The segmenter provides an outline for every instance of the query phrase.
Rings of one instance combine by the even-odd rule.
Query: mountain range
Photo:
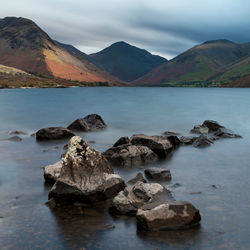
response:
[[[22,79],[32,78],[32,82],[40,81],[44,84],[45,79],[49,79],[49,84],[54,81],[69,85],[90,83],[123,86],[131,86],[135,85],[142,86],[205,86],[250,87],[250,43],[238,44],[225,39],[209,41],[196,46],[188,50],[169,61],[161,56],[153,55],[148,51],[136,47],[122,41],[115,43],[99,52],[88,55],[71,45],[62,43],[54,40],[33,21],[25,18],[7,17],[0,20],[0,84],[3,77],[6,81],[6,74],[14,79],[17,75],[20,81],[20,75],[24,76]]]

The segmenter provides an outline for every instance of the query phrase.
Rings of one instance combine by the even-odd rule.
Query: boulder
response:
[[[62,166],[62,161],[59,161],[54,164],[49,165],[44,167],[44,177],[46,182],[51,183],[55,183],[58,178],[59,178]]]
[[[193,142],[193,146],[196,147],[205,147],[209,146],[213,144],[213,141],[206,136],[202,134]]]
[[[152,179],[159,180],[164,180],[168,181],[172,179],[171,174],[169,169],[153,168],[147,168],[149,169],[145,169],[145,171],[144,171],[146,176]]]
[[[213,132],[218,130],[219,128],[223,128],[225,127],[221,125],[217,122],[212,120],[205,120],[202,125],[203,126],[208,128],[209,130],[209,132]]]
[[[224,128],[219,128],[215,133],[214,135],[218,138],[218,137],[221,138],[241,138],[243,137],[239,135],[234,133],[234,132],[228,129]]]
[[[201,125],[198,125],[194,126],[194,127],[190,132],[190,133],[199,134],[208,134],[209,132],[209,131],[208,127]]]
[[[137,176],[128,181],[128,184],[132,184],[132,185],[138,182],[139,181],[144,183],[148,183],[147,182],[144,178],[142,174],[143,173],[139,173],[136,175]]]
[[[112,167],[106,158],[102,154],[91,147],[88,143],[78,136],[73,136],[69,142],[67,151],[62,161],[62,166],[60,175],[49,194],[49,199],[53,198],[57,203],[68,204],[72,204],[76,202],[92,204],[104,200],[112,198],[119,192],[125,188],[125,183],[119,175],[115,174]]]
[[[199,137],[192,137],[183,136],[180,138],[180,142],[183,144],[188,145],[194,144],[192,143]]]
[[[139,181],[135,185],[126,187],[124,191],[119,192],[117,196],[113,199],[111,211],[121,214],[126,214],[135,215],[138,209],[144,205],[149,203],[154,204],[157,202],[157,199],[160,199],[160,195],[166,195],[167,200],[172,198],[170,191],[166,190],[163,186],[157,183],[144,183]]]
[[[151,231],[184,229],[192,227],[200,223],[201,217],[198,209],[189,202],[185,201],[180,201],[176,202],[172,201],[172,202],[163,203],[153,208],[149,209],[141,207],[138,211],[136,217],[139,227],[143,228],[143,229]]]
[[[39,140],[53,140],[69,138],[73,136],[74,136],[74,134],[71,130],[61,127],[49,127],[47,128],[43,128],[36,132],[36,139]]]
[[[68,129],[78,131],[89,131],[106,128],[106,125],[101,116],[97,114],[91,114],[83,118],[79,118],[74,121],[73,123],[68,126]]]
[[[119,139],[118,140],[113,146],[114,147],[121,146],[119,145],[129,144],[130,143],[130,139],[127,137],[122,137]]]
[[[172,135],[170,136],[166,136],[166,137],[171,143],[174,149],[178,148],[180,146],[181,142],[179,138],[176,136]]]
[[[115,147],[113,147],[104,152],[103,154],[109,161],[113,166],[126,166],[124,167],[139,166],[148,163],[157,161],[158,157],[152,150],[147,147],[143,146],[137,146],[129,144],[125,144]]]
[[[169,155],[172,151],[173,150],[173,146],[169,140],[169,139],[163,136],[148,136],[143,134],[139,134],[137,135],[133,135],[131,138],[131,142],[133,145],[140,146],[145,146],[149,148],[160,157],[163,158],[164,158]]]

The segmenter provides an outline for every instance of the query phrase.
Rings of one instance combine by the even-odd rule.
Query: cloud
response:
[[[81,49],[87,53],[95,52],[109,45],[114,42],[123,40],[132,44],[146,49],[150,51],[170,58],[199,43],[209,40],[224,38],[241,43],[250,41],[250,35],[249,31],[250,21],[249,16],[250,6],[247,0],[212,0],[208,1],[192,0],[136,0],[94,0],[90,1],[82,0],[21,0],[11,0],[1,5],[0,13],[1,17],[8,16],[21,16],[29,18],[33,20],[45,30],[52,38],[62,42],[71,44]]]

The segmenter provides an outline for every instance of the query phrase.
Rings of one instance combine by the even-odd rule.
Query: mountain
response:
[[[144,75],[150,71],[163,63],[168,61],[164,58],[159,56],[153,55],[147,51],[143,49],[138,48],[129,44],[125,42],[117,42],[97,53],[90,55],[96,65],[122,80],[130,82]]]
[[[140,85],[153,85],[157,84],[178,86],[181,85],[190,85],[199,83],[209,82],[228,67],[230,65],[250,55],[250,45],[246,44],[240,45],[227,40],[216,40],[212,41],[209,41],[194,47],[181,54],[168,62],[156,68],[144,76],[136,80],[134,83]]]
[[[87,57],[81,56],[77,56],[74,52],[73,46],[63,46],[59,43],[53,40],[40,28],[32,21],[24,18],[8,17],[0,20],[0,64],[17,68],[22,70],[40,75],[61,78],[69,80],[89,82],[98,82],[121,83],[120,81],[106,72],[102,71],[89,61]]]
[[[16,68],[10,67],[3,65],[0,64],[0,72],[1,74],[12,75],[30,75],[26,72]]]

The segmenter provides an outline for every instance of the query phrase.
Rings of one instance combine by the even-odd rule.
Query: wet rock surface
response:
[[[207,127],[209,130],[209,132],[214,132],[216,131],[220,128],[224,128],[225,127],[221,125],[217,122],[212,120],[205,120],[202,125],[203,127]]]
[[[62,161],[62,168],[59,177],[49,193],[49,199],[53,198],[57,203],[68,204],[72,204],[76,202],[89,203],[91,204],[102,200],[106,200],[114,197],[117,193],[125,188],[124,182],[120,176],[114,173],[112,166],[102,154],[94,149],[86,142],[78,136],[74,136],[69,142],[67,151]]]
[[[192,143],[199,137],[194,137],[182,136],[180,139],[181,144],[188,145],[194,144]]]
[[[39,140],[53,140],[69,138],[74,136],[74,134],[71,130],[61,127],[49,127],[47,128],[43,128],[36,132],[36,139]]]
[[[228,129],[224,128],[219,128],[214,134],[218,139],[218,137],[221,138],[241,138],[243,137],[239,135],[234,133],[234,132]]]
[[[49,165],[44,167],[44,177],[46,182],[54,184],[58,178],[59,178],[62,167],[62,161],[59,161],[54,164]]]
[[[189,228],[197,225],[200,223],[201,217],[198,209],[193,206],[190,202],[183,201],[179,201],[175,202],[171,201],[173,202],[164,203],[150,209],[144,208],[143,207],[139,209],[136,215],[137,222],[140,227],[146,230],[152,231],[165,230],[172,230]]]
[[[213,141],[206,136],[202,134],[203,135],[201,135],[193,142],[193,146],[196,147],[202,148],[205,147],[209,146],[213,144]]]
[[[117,140],[117,142],[112,146],[115,147],[120,146],[126,144],[130,144],[130,139],[127,137],[121,137],[121,138]]]
[[[201,125],[203,126],[197,125],[195,126],[194,127],[190,132],[190,133],[199,134],[208,134],[209,132],[209,128],[205,126]]]
[[[137,176],[128,181],[129,182],[127,183],[132,185],[138,182],[139,181],[143,182],[144,183],[148,182],[144,179],[144,178],[142,173],[139,173],[136,175]]]
[[[145,168],[145,172],[144,170],[146,176],[151,179],[158,180],[164,180],[168,181],[172,179],[172,177],[170,171],[171,170],[159,168],[147,168],[146,170]]]
[[[68,129],[76,131],[92,131],[94,130],[106,128],[106,125],[104,121],[100,115],[96,114],[91,114],[83,118],[79,118],[74,121],[73,123],[68,126]]]

